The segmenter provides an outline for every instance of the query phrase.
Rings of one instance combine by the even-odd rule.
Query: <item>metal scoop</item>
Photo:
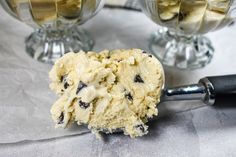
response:
[[[215,76],[207,77],[200,79],[198,83],[196,84],[186,85],[172,88],[168,88],[164,89],[163,90],[161,98],[161,102],[166,101],[190,100],[202,100],[205,104],[209,105],[213,105],[215,102],[216,97],[220,94],[223,94],[232,93],[236,92],[236,75],[226,75],[222,76]]]
[[[200,79],[198,83],[196,84],[187,85],[170,88],[164,88],[164,85],[163,87],[160,104],[162,102],[168,101],[172,101],[193,100],[202,100],[205,104],[209,105],[213,105],[218,95],[224,94],[228,94],[236,92],[236,75],[225,75],[223,76],[215,76],[207,77]],[[122,129],[118,128],[111,132],[115,133],[122,132]],[[103,129],[102,132],[107,133],[109,133],[108,129]]]

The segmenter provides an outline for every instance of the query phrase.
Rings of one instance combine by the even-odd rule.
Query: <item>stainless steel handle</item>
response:
[[[206,104],[210,105],[214,104],[215,100],[215,96],[213,94],[214,89],[212,84],[211,83],[207,78],[204,78],[200,80],[198,84],[195,84],[182,86],[171,88],[167,88],[163,90],[161,98],[161,101],[169,101],[186,100],[201,100]]]

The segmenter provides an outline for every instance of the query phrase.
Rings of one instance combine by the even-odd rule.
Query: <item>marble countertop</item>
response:
[[[169,157],[232,157],[236,156],[236,111],[235,100],[227,101],[220,101],[218,106],[205,106],[202,102],[198,101],[163,103],[158,106],[160,113],[159,117],[150,123],[150,133],[146,136],[140,138],[132,139],[121,134],[110,135],[105,137],[105,141],[100,141],[84,127],[77,127],[64,130],[63,129],[55,130],[53,122],[50,118],[49,111],[51,104],[56,100],[56,96],[48,89],[48,75],[51,65],[42,64],[32,59],[25,53],[24,46],[24,38],[32,32],[32,28],[14,19],[5,13],[0,6],[0,120],[0,156],[7,156],[22,157],[34,156],[55,157],[68,155],[71,157],[91,157],[95,156],[106,157],[144,157],[148,156]],[[94,50],[112,49],[121,48],[140,48],[148,51],[147,41],[151,33],[159,28],[140,12],[118,9],[106,9],[102,10],[99,14],[82,26],[89,32],[96,42]],[[169,68],[165,68],[166,76],[166,84],[170,86],[195,83],[204,76],[229,74],[236,73],[236,46],[235,42],[236,36],[236,25],[206,35],[212,40],[216,50],[213,61],[206,68],[192,71],[183,71]]]

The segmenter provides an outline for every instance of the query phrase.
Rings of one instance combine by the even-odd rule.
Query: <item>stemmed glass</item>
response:
[[[150,39],[149,46],[150,50],[161,60],[164,65],[181,68],[182,69],[192,69],[204,67],[206,65],[210,62],[212,58],[214,53],[214,49],[210,40],[206,37],[202,35],[212,31],[218,30],[231,23],[232,23],[236,16],[236,0],[139,0],[143,11],[149,17],[156,23],[163,27],[153,34]]]
[[[26,52],[31,56],[39,61],[49,63],[53,63],[54,61],[65,53],[71,51],[78,52],[79,50],[83,50],[87,51],[92,49],[94,42],[86,31],[85,31],[78,26],[85,22],[93,16],[102,8],[103,4],[103,0],[0,0],[0,3],[7,12],[8,13],[17,19],[35,28],[35,32],[33,32],[30,36],[26,38],[25,42],[26,46]]]

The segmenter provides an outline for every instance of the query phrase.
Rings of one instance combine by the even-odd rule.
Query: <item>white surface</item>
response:
[[[160,111],[160,117],[156,120],[151,122],[150,130],[150,134],[141,138],[131,139],[127,136],[121,135],[114,135],[108,136],[106,141],[99,141],[90,133],[84,133],[80,135],[75,135],[67,137],[62,136],[69,135],[81,132],[81,128],[77,128],[66,130],[55,130],[49,114],[49,109],[51,105],[56,99],[55,95],[48,89],[48,73],[50,66],[32,60],[24,51],[24,39],[33,29],[15,20],[9,16],[0,8],[0,120],[0,156],[66,156],[68,153],[70,157],[79,156],[126,157],[130,156],[187,157],[232,157],[236,156],[236,108],[217,108],[205,106],[200,102],[185,102],[167,103],[159,105]],[[147,50],[147,41],[150,33],[156,30],[157,26],[153,23],[141,13],[128,11],[117,9],[103,9],[98,15],[83,26],[89,31],[96,41],[95,50],[122,48],[131,48],[135,47]],[[171,86],[189,83],[195,83],[202,77],[209,75],[225,74],[236,73],[236,55],[235,51],[236,25],[207,35],[212,39],[216,49],[216,53],[211,64],[202,70],[188,71],[181,71],[173,69],[166,69],[167,85]],[[88,132],[84,128],[83,132]]]

